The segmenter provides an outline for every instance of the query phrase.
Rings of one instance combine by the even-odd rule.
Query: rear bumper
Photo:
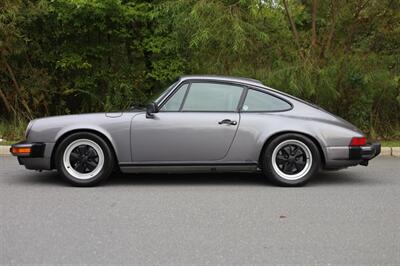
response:
[[[381,147],[380,143],[372,143],[363,146],[351,147],[347,146],[343,146],[327,147],[326,150],[326,159],[324,167],[326,169],[338,169],[345,168],[350,166],[363,165],[368,165],[368,161],[379,155],[381,151]]]
[[[349,149],[349,159],[352,160],[359,160],[361,165],[368,165],[368,161],[380,154],[381,150],[381,144],[377,142],[363,146],[351,147]]]
[[[19,164],[25,166],[25,168],[35,170],[51,170],[51,156],[54,145],[54,143],[49,143],[35,142],[31,143],[24,141],[11,145],[10,151],[12,155],[17,156]]]

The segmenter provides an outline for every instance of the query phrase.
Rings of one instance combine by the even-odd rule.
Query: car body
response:
[[[59,169],[56,153],[60,144],[71,134],[89,133],[101,138],[111,151],[110,157],[123,173],[156,172],[170,172],[181,171],[185,172],[206,171],[256,171],[263,168],[262,160],[271,155],[263,155],[272,141],[282,135],[294,141],[286,147],[287,151],[299,147],[300,151],[307,152],[307,147],[314,149],[309,154],[315,153],[318,158],[318,168],[329,169],[338,169],[361,164],[365,165],[380,152],[380,143],[367,143],[364,134],[350,123],[318,107],[285,93],[268,87],[256,80],[232,77],[214,76],[183,76],[166,90],[156,101],[148,106],[146,110],[133,110],[121,112],[83,114],[49,117],[37,119],[30,122],[27,128],[25,141],[13,145],[11,151],[27,169],[44,170]],[[297,159],[286,154],[285,150],[277,151],[280,157],[289,157],[293,165]],[[277,182],[286,185],[295,185],[304,184],[309,178],[285,184],[285,181]],[[97,154],[89,142],[86,147],[93,154]],[[310,145],[300,146],[296,144],[296,139]],[[303,155],[300,160],[306,160],[308,155]],[[70,156],[77,156],[76,150]],[[89,185],[96,183],[84,181]]]

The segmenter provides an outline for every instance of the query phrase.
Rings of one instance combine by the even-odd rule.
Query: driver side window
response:
[[[182,85],[167,101],[160,109],[160,111],[169,112],[176,112],[180,111],[185,112],[236,112],[243,90],[242,86],[221,83],[201,82],[193,82],[190,86],[187,84]]]

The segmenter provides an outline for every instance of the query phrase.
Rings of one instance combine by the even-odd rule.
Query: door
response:
[[[194,82],[189,84],[184,84],[175,90],[174,94],[160,107],[160,111],[154,114],[154,118],[146,118],[146,114],[139,114],[133,118],[131,129],[131,145],[133,162],[170,162],[203,163],[221,160],[226,156],[233,141],[240,121],[240,117],[237,109],[243,92],[243,87],[228,84],[201,82]]]

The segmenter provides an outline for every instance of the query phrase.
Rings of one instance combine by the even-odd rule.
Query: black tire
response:
[[[262,166],[264,175],[274,183],[281,186],[301,186],[307,183],[319,170],[321,166],[321,156],[315,143],[307,137],[300,134],[290,133],[284,134],[278,136],[268,143],[263,155],[261,164]],[[304,154],[295,156],[294,152],[302,153]],[[296,145],[300,150],[296,150]]]
[[[105,140],[97,135],[89,132],[78,132],[70,135],[63,139],[57,147],[55,155],[55,165],[59,173],[62,177],[73,185],[82,187],[89,186],[94,186],[106,180],[110,175],[114,169],[115,163],[113,152]],[[72,149],[73,145],[77,145],[81,142],[86,142],[90,145],[80,145],[76,148],[80,153],[83,149],[83,154],[79,153],[79,158],[77,163],[72,163],[71,157],[68,157],[68,152]],[[91,172],[88,165],[89,163],[92,168],[95,163],[96,157],[97,155],[97,164]],[[84,165],[79,170],[83,172],[81,173],[74,166]],[[76,156],[78,154],[75,149],[71,152]],[[64,159],[64,153],[66,158],[67,164]],[[89,177],[83,178],[84,174]],[[76,178],[81,174],[81,178]],[[99,157],[104,158],[100,161]],[[95,157],[94,160],[90,158]],[[72,170],[74,173],[70,174]],[[91,153],[89,157],[88,153]]]

